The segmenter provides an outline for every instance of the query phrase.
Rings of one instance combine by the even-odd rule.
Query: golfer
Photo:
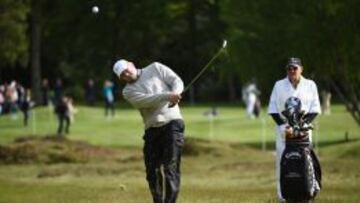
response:
[[[302,76],[303,68],[300,58],[290,58],[286,66],[287,76],[283,79],[276,82],[273,88],[269,103],[268,112],[276,123],[277,125],[276,150],[276,171],[277,191],[280,202],[284,202],[280,188],[280,162],[281,156],[285,148],[285,136],[291,136],[292,131],[291,127],[286,124],[286,119],[280,114],[285,108],[285,103],[289,97],[294,97],[299,98],[302,104],[301,110],[304,110],[306,115],[305,120],[306,123],[311,123],[317,115],[321,113],[320,105],[317,87],[314,81],[307,79]],[[311,130],[309,133],[309,138],[311,143]]]
[[[126,85],[123,90],[123,94],[124,98],[140,111],[145,127],[145,132],[143,138],[145,142],[143,150],[146,170],[146,176],[153,199],[153,203],[175,203],[178,195],[180,184],[180,169],[181,153],[184,142],[184,123],[178,104],[181,98],[181,94],[184,88],[183,83],[179,76],[168,67],[160,63],[155,62],[142,69],[136,69],[133,63],[125,60],[119,60],[113,65],[113,70],[120,80],[125,82]],[[165,179],[165,183],[163,186],[163,179]]]

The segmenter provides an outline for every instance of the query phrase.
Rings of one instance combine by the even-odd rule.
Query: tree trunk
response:
[[[31,64],[30,63],[31,72],[31,79],[32,97],[36,104],[40,104],[41,102],[41,25],[40,21],[41,13],[41,5],[39,1],[37,0],[33,0],[31,6],[31,14],[30,18],[31,26],[31,33],[30,37],[31,43],[31,48],[30,52],[31,60],[30,58]]]

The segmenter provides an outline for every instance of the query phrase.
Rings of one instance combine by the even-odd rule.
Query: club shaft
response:
[[[219,50],[209,61],[202,69],[191,81],[184,89],[181,94],[185,93],[186,91],[190,89],[190,88],[198,79],[210,66],[214,60],[218,57],[224,48],[226,46],[223,46],[223,47],[219,49]],[[175,104],[169,104],[169,108],[171,108],[175,106]]]
[[[190,88],[198,79],[210,66],[214,60],[218,57],[223,49],[224,48],[220,48],[219,50],[204,67],[191,81],[184,89],[182,93],[183,93],[190,89]]]

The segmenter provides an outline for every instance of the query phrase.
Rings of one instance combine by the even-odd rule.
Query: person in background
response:
[[[42,105],[44,106],[48,106],[49,102],[49,83],[47,78],[44,78],[42,81],[41,91],[42,101]]]
[[[321,97],[322,105],[321,103],[322,111],[324,114],[325,115],[330,115],[331,113],[331,92],[326,90],[322,90],[324,91],[321,91]]]
[[[25,90],[24,88],[24,93],[21,100],[20,108],[23,114],[24,118],[23,123],[24,121],[24,126],[28,126],[29,115],[29,111],[31,107],[31,94],[30,89]]]
[[[111,81],[107,80],[105,80],[103,89],[103,93],[105,101],[105,115],[107,118],[110,114],[113,117],[115,114],[115,109],[114,102],[115,102],[114,98],[114,94],[113,89],[114,89],[114,85]],[[108,112],[111,111],[111,113]]]
[[[87,104],[91,106],[93,106],[95,104],[96,98],[96,89],[95,84],[93,79],[89,79],[87,82],[86,86],[85,87],[85,99]]]
[[[61,79],[59,77],[56,81],[54,88],[54,106],[57,106],[57,103],[61,103],[63,98],[63,83]]]
[[[75,121],[75,115],[78,111],[75,107],[73,102],[73,98],[72,97],[68,97],[67,108],[68,106],[69,116],[70,122],[72,125]]]
[[[242,93],[243,100],[246,105],[246,109],[247,115],[250,119],[253,119],[258,117],[260,113],[260,110],[261,106],[259,97],[260,93],[260,92],[257,87],[255,82],[254,81],[249,83],[243,88]]]
[[[0,85],[0,115],[2,114],[3,110],[3,106],[5,102],[4,91],[5,93],[5,87],[4,85]]]
[[[69,98],[65,96],[62,96],[62,97],[58,103],[56,104],[55,111],[56,115],[57,113],[58,121],[58,128],[57,132],[59,136],[62,136],[64,133],[67,134],[69,133],[70,123],[69,108],[68,106]]]
[[[18,105],[19,95],[17,89],[17,83],[16,81],[12,81],[7,87],[5,95],[6,95],[6,99],[9,103],[9,110],[11,114],[11,118],[14,120],[16,120],[18,117],[17,113],[18,109]]]

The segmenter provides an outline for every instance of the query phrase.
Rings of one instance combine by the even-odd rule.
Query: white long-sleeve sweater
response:
[[[123,90],[123,94],[124,98],[140,111],[146,129],[153,127],[158,127],[166,124],[172,120],[177,119],[183,119],[178,106],[178,104],[171,108],[168,107],[169,103],[169,97],[171,92],[181,94],[184,88],[183,82],[179,76],[168,67],[158,62],[155,62],[142,69],[138,69],[140,72],[138,79],[134,82],[127,84]]]

